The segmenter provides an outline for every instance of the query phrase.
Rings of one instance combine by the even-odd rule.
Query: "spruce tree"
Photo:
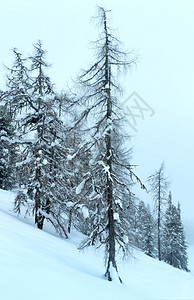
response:
[[[180,261],[181,269],[182,269],[188,272],[189,271],[188,266],[188,256],[187,251],[188,245],[186,241],[186,238],[183,224],[181,218],[181,211],[180,204],[178,201],[177,210],[177,226],[178,230],[177,230],[179,234],[180,248],[181,255],[180,256]]]
[[[167,211],[166,209],[164,224],[163,229],[163,244],[162,259],[169,264],[175,267],[183,270],[188,271],[188,259],[186,249],[187,251],[187,246],[185,240],[185,236],[181,218],[180,204],[179,203],[177,208],[172,202],[172,197],[170,192],[169,196],[168,203]]]
[[[136,246],[143,250],[144,253],[152,257],[155,257],[155,238],[154,221],[150,211],[150,208],[145,206],[145,203],[142,201],[140,201],[138,207],[137,206],[136,223]]]

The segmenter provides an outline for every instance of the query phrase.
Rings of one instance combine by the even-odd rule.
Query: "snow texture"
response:
[[[84,180],[77,186],[76,190],[76,194],[80,194],[84,187],[86,180]]]
[[[68,240],[54,236],[49,226],[45,223],[45,230],[48,232],[38,230],[32,223],[32,219],[16,218],[12,210],[12,205],[14,198],[14,193],[4,191],[0,190],[0,238],[1,242],[0,251],[0,295],[2,300],[41,300],[65,299],[72,300],[97,300],[101,299],[122,300],[194,300],[194,274],[190,274],[174,268],[163,262],[160,262],[149,257],[139,251],[134,251],[133,255],[136,259],[131,258],[122,263],[117,259],[119,274],[123,280],[123,284],[119,283],[117,274],[114,274],[116,279],[109,283],[104,276],[103,251],[94,252],[89,248],[83,252],[78,252],[77,247],[83,237],[75,231]],[[192,258],[191,262],[194,262],[194,244],[190,251]],[[194,266],[190,265],[189,268],[192,270]]]
[[[114,215],[114,220],[118,222],[120,222],[119,214],[115,212]]]
[[[89,217],[89,213],[87,207],[83,206],[82,209],[82,214],[85,219]]]

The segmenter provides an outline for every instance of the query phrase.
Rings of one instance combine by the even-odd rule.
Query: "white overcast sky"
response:
[[[138,165],[137,172],[144,181],[154,170],[159,168],[164,159],[166,167],[166,173],[171,181],[171,188],[174,202],[180,201],[185,224],[194,230],[194,117],[194,0],[188,0],[140,0],[101,1],[95,0],[73,0],[69,1],[63,0],[8,0],[1,1],[0,34],[1,43],[0,52],[1,71],[0,76],[0,88],[4,89],[5,75],[3,64],[10,66],[13,60],[11,49],[16,47],[25,55],[29,55],[32,51],[32,46],[38,39],[42,40],[43,45],[48,52],[47,59],[52,65],[50,72],[51,77],[57,88],[66,90],[67,83],[71,84],[71,78],[75,79],[81,68],[87,67],[93,60],[92,52],[88,49],[89,41],[96,39],[98,31],[91,19],[95,14],[97,5],[112,10],[112,26],[116,29],[115,33],[120,40],[124,42],[124,49],[130,52],[132,49],[139,57],[136,67],[122,79],[125,90],[122,102],[135,90],[154,110],[156,114],[150,118],[148,113],[144,119],[137,119],[137,129],[136,133],[129,125],[129,131],[133,137],[131,142],[134,150],[133,163]]]

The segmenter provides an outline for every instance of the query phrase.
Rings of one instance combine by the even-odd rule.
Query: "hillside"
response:
[[[73,300],[82,299],[86,300],[109,299],[114,300],[118,299],[127,300],[149,300],[166,299],[183,300],[194,299],[194,278],[192,275],[174,268],[162,262],[159,262],[137,251],[133,253],[134,258],[118,263],[120,274],[125,284],[120,284],[117,280],[110,282],[104,279],[103,275],[104,269],[103,260],[103,256],[100,251],[96,252],[92,249],[88,249],[81,253],[77,250],[77,246],[81,238],[80,234],[74,233],[69,240],[59,238],[50,232],[42,232],[31,225],[26,223],[25,219],[18,219],[11,210],[14,194],[0,190],[0,294],[2,300],[39,300],[64,299]]]

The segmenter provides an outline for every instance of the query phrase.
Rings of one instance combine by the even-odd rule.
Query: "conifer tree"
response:
[[[166,210],[164,223],[163,228],[163,238],[162,259],[169,264],[175,267],[183,270],[188,271],[188,265],[187,246],[186,244],[184,231],[181,219],[180,203],[177,208],[172,202],[172,196],[169,192],[168,206]]]
[[[16,157],[17,153],[16,148],[12,142],[14,137],[14,128],[12,124],[11,114],[10,113],[7,109],[6,105],[5,104],[1,106],[0,107],[0,188],[3,189],[8,190],[14,187],[16,182]]]
[[[177,226],[178,230],[177,230],[179,234],[180,248],[181,256],[180,254],[181,269],[185,270],[185,271],[189,272],[188,265],[188,256],[187,251],[188,245],[186,241],[186,238],[183,223],[181,219],[181,211],[180,204],[178,201],[177,210]]]
[[[166,195],[167,187],[169,186],[169,182],[165,176],[165,169],[164,162],[163,162],[159,169],[160,170],[155,171],[155,173],[148,177],[148,183],[149,181],[151,187],[151,191],[153,195],[153,200],[154,198],[157,214],[157,229],[158,249],[158,259],[161,260],[161,246],[162,248],[161,241],[161,230],[162,224],[163,208],[166,202]]]
[[[118,97],[119,87],[116,74],[124,68],[130,67],[133,61],[128,61],[125,53],[120,48],[120,44],[117,38],[113,36],[112,32],[108,25],[108,16],[109,12],[100,7],[98,20],[102,28],[102,32],[98,40],[94,43],[97,51],[96,61],[88,70],[84,71],[80,77],[79,83],[84,94],[83,99],[86,107],[82,112],[80,117],[75,124],[76,127],[82,121],[86,119],[91,126],[84,127],[85,131],[86,141],[85,145],[82,147],[83,151],[91,150],[92,158],[89,163],[87,172],[85,172],[83,181],[79,184],[79,190],[87,191],[88,202],[88,206],[92,228],[90,235],[82,245],[81,248],[90,245],[105,246],[106,262],[106,271],[105,275],[110,282],[113,278],[113,272],[118,273],[116,258],[117,249],[121,249],[124,253],[128,252],[130,236],[128,214],[128,207],[131,197],[130,185],[132,181],[133,176],[140,181],[138,177],[133,173],[132,168],[129,162],[130,156],[130,151],[125,150],[124,143],[124,137],[122,125],[123,121]]]
[[[136,225],[136,246],[143,250],[144,253],[152,257],[155,257],[155,238],[154,221],[150,211],[150,208],[145,206],[145,203],[142,201],[140,201],[138,207],[137,206]]]
[[[7,67],[8,72],[9,72],[7,76],[7,85],[8,89],[2,94],[2,98],[3,98],[7,106],[9,107],[11,115],[14,119],[16,121],[16,125],[18,125],[19,120],[17,120],[17,117],[19,117],[19,113],[24,110],[24,107],[27,111],[30,108],[34,108],[33,104],[31,100],[30,91],[31,87],[31,83],[29,75],[29,69],[26,65],[27,61],[27,59],[15,48],[14,47],[13,52],[15,59],[12,67],[10,68]]]
[[[33,186],[35,203],[35,222],[38,228],[42,230],[45,216],[43,215],[43,211],[50,212],[50,200],[48,199],[43,200],[42,198],[45,193],[44,189],[48,183],[48,179],[44,182],[47,174],[44,169],[44,165],[49,162],[45,155],[45,149],[48,144],[46,143],[52,144],[52,142],[55,142],[55,132],[53,132],[53,136],[51,138],[51,132],[53,128],[52,104],[50,103],[51,99],[48,100],[48,95],[53,95],[53,88],[49,77],[45,75],[44,70],[48,65],[45,60],[45,52],[42,48],[40,40],[35,46],[35,54],[31,58],[32,64],[31,69],[36,76],[31,77],[31,100],[35,109],[32,114],[31,111],[27,117],[27,121],[29,125],[31,130],[36,131],[36,141],[33,146],[34,165],[34,171],[31,177],[31,182]],[[54,153],[52,153],[50,159],[54,159]]]
[[[66,134],[67,131],[61,116],[61,100],[59,109],[59,99],[55,94],[50,80],[45,71],[48,66],[45,60],[45,52],[40,41],[35,46],[35,53],[28,60],[23,58],[21,54],[14,49],[15,59],[13,67],[9,69],[8,84],[8,90],[2,95],[9,106],[15,121],[15,127],[17,130],[17,137],[15,140],[20,148],[20,154],[18,158],[17,171],[20,175],[21,189],[16,197],[14,206],[15,212],[20,213],[22,205],[27,213],[34,214],[37,227],[42,230],[45,220],[50,221],[59,233],[67,236],[67,223],[66,218],[67,208],[66,204],[69,198],[73,195],[69,189],[70,173],[66,167],[67,157],[71,152],[67,146],[68,141]],[[65,97],[63,97],[63,102],[65,101]]]

